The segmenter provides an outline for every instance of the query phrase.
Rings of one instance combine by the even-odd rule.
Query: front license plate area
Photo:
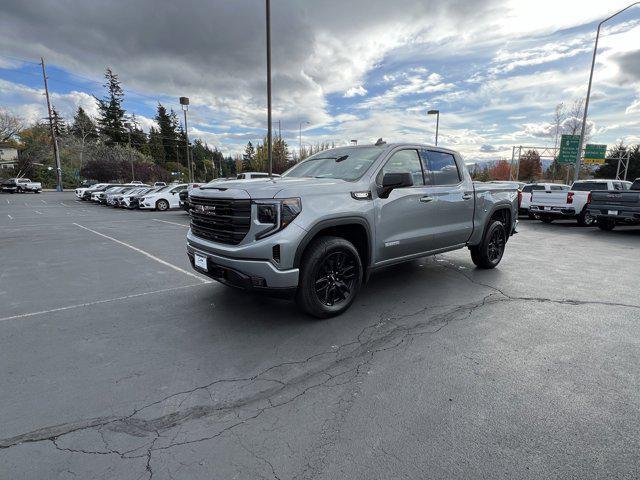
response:
[[[207,265],[207,257],[204,256],[197,253],[195,253],[194,256],[194,262],[197,267],[205,271],[207,271],[208,270]]]
[[[608,214],[611,215],[618,215],[618,211],[616,210],[608,210]]]

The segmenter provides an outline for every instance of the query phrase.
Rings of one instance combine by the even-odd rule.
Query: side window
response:
[[[550,190],[553,191],[561,191],[564,189],[560,186],[556,185],[552,185],[551,187],[550,185]]]
[[[238,174],[236,178],[237,179],[245,179],[245,174]]]
[[[186,190],[187,187],[185,186],[178,186],[171,190],[171,193],[175,193],[180,192],[184,190]]]
[[[616,190],[622,190],[624,189],[622,183],[617,181],[615,182],[613,182],[613,189]]]
[[[522,190],[523,193],[530,193],[532,190],[533,185],[527,185],[523,187]]]
[[[541,191],[545,190],[545,187],[542,185],[533,185],[532,187],[532,191]]]
[[[431,177],[433,185],[454,185],[460,183],[461,179],[460,174],[453,155],[448,153],[435,151],[427,151],[427,166],[426,170],[427,176]]]
[[[377,178],[377,183],[382,185],[382,178],[387,173],[411,173],[413,178],[414,186],[420,186],[425,184],[420,159],[416,150],[401,150],[392,155],[381,170]]]

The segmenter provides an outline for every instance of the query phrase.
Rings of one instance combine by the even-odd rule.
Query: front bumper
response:
[[[544,215],[549,215],[557,217],[574,217],[577,215],[574,208],[561,207],[545,206],[540,206],[532,205],[529,209],[531,213],[535,214]]]
[[[277,268],[270,260],[233,258],[213,251],[209,248],[199,245],[197,239],[191,238],[187,239],[187,253],[194,269],[200,273],[225,284],[243,289],[285,296],[290,296],[297,289],[299,277],[299,268],[294,268],[283,270]],[[207,258],[207,270],[197,267],[193,259],[196,253]]]

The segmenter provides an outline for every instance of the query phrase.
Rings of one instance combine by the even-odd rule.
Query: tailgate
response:
[[[607,191],[593,191],[591,194],[591,204],[608,205],[618,205],[622,206],[635,204],[640,206],[640,192],[636,191],[622,191],[611,190]]]
[[[532,206],[546,206],[565,207],[567,204],[567,192],[565,191],[560,192],[554,191],[537,190],[532,192],[531,203]]]

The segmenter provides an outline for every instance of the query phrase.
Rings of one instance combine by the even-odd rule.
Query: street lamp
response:
[[[426,113],[429,115],[436,115],[436,127],[435,142],[435,146],[439,145],[438,144],[438,139],[439,121],[439,117],[440,113],[439,110],[430,110]]]
[[[189,171],[190,183],[194,183],[193,167],[191,159],[189,144],[188,130],[187,115],[189,104],[189,97],[180,97],[179,102],[182,108],[184,116],[185,130],[185,139],[186,143],[187,159],[188,167]]]
[[[581,157],[584,141],[585,130],[587,119],[589,102],[596,57],[600,33],[602,25],[609,20],[615,17],[621,13],[636,5],[640,5],[640,0],[631,4],[603,20],[598,24],[594,48],[586,98],[585,103],[581,128],[579,147],[576,160],[574,176],[574,181],[578,181],[581,162]]]
[[[299,127],[299,158],[303,157],[302,156],[302,126],[303,124],[307,125],[311,125],[310,124],[309,120],[304,122],[300,122]]]
[[[123,125],[128,131],[128,141],[129,153],[131,169],[132,181],[134,181],[135,180],[134,169],[132,153],[131,148],[131,135],[132,127],[131,123],[127,122],[124,122]]]
[[[270,0],[266,0],[266,16],[266,52],[267,74],[267,103],[268,117],[267,121],[268,129],[268,144],[267,148],[268,162],[268,168],[269,178],[272,177],[273,164],[272,163],[272,117],[271,92],[271,38],[270,15]]]

